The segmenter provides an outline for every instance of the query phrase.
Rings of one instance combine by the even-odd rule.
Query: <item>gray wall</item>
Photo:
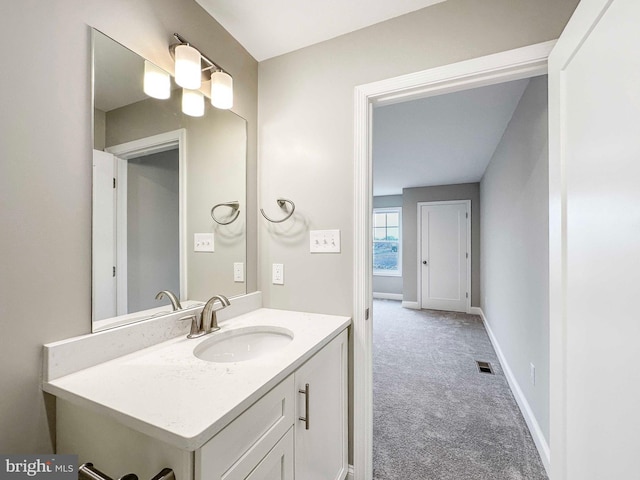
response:
[[[193,0],[73,0],[57,1],[23,0],[0,3],[0,26],[7,38],[20,39],[4,54],[0,88],[3,113],[0,117],[0,213],[1,235],[0,315],[3,330],[0,339],[0,386],[0,453],[44,453],[52,451],[52,416],[47,417],[44,396],[39,386],[42,344],[90,332],[91,307],[91,168],[90,33],[88,25],[95,27],[167,70],[174,71],[167,47],[173,32],[181,32],[234,75],[235,111],[249,122],[249,192],[255,193],[256,173],[257,62]],[[249,229],[257,225],[254,195],[249,200]],[[256,262],[255,247],[247,263]],[[248,236],[255,239],[255,230]]]
[[[545,437],[549,441],[549,380],[548,215],[548,147],[547,76],[542,76],[531,80],[481,181],[482,241],[481,251],[483,291],[481,307],[514,375],[531,407]],[[529,362],[536,366],[536,386],[531,385],[529,378]]]
[[[296,220],[273,226],[260,218],[259,228],[260,288],[264,293],[264,304],[269,307],[351,315],[353,306],[353,164],[354,86],[558,38],[579,0],[450,0],[422,10],[259,63],[259,125],[258,140],[260,145],[259,204],[272,213],[276,197],[283,196],[297,202]],[[337,255],[310,255],[308,243],[308,229],[338,228],[342,234],[342,253]],[[283,263],[285,267],[285,285],[271,285],[271,263]]]
[[[98,150],[104,150],[106,145],[106,113],[98,109],[94,108],[94,128],[93,132],[94,138],[94,148]]]
[[[378,293],[398,294],[402,295],[403,291],[403,276],[390,276],[374,275],[373,277],[372,288],[373,292]],[[373,208],[396,207],[403,207],[402,195],[387,195],[385,196],[373,196]],[[404,211],[402,217],[402,223],[404,226]],[[402,255],[404,258],[404,251]]]
[[[178,150],[176,149],[128,160],[127,172],[127,301],[128,313],[156,307],[161,304],[154,297],[161,290],[180,292],[179,206],[179,167]],[[170,304],[165,300],[162,304]]]
[[[415,302],[418,298],[417,286],[418,264],[417,221],[417,203],[454,200],[471,200],[471,306],[479,306],[481,296],[480,255],[481,231],[480,188],[479,182],[463,184],[426,187],[409,188],[403,189],[403,283],[404,301]]]

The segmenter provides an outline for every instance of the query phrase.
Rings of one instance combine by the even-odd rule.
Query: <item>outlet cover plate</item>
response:
[[[276,285],[284,285],[284,265],[282,264],[273,264],[272,269],[272,283]]]
[[[341,253],[340,238],[340,230],[310,230],[310,253]]]
[[[214,252],[214,233],[194,233],[194,252]]]
[[[238,282],[240,283],[244,282],[244,264],[241,262],[235,262],[233,266],[234,276],[234,282]]]

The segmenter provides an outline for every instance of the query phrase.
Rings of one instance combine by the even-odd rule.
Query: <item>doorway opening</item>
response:
[[[421,98],[545,74],[548,55],[555,42],[546,43],[467,61],[414,74],[356,87],[355,96],[355,188],[354,217],[355,223],[354,280],[354,403],[360,407],[354,411],[354,478],[358,480],[368,480],[372,478],[373,433],[372,428],[373,408],[373,367],[372,362],[373,340],[373,327],[366,314],[372,303],[372,241],[371,219],[373,191],[372,171],[371,128],[374,107],[393,104],[413,99]]]
[[[186,263],[186,180],[185,129],[180,129],[109,147],[105,151],[93,150],[93,215],[92,250],[93,260],[92,279],[93,311],[94,329],[109,326],[111,318],[154,307],[155,293],[168,288],[180,293],[180,299],[185,299],[187,290]]]
[[[373,108],[373,248],[374,268],[379,262],[377,242],[402,239],[400,250],[404,258],[400,290],[384,290],[392,285],[380,281],[384,271],[373,270],[373,479],[393,480],[401,472],[412,472],[416,478],[465,478],[480,475],[503,479],[515,473],[523,478],[546,480],[546,472],[523,416],[510,391],[510,383],[517,389],[529,379],[516,374],[523,360],[513,349],[523,350],[537,369],[537,386],[524,385],[522,400],[533,405],[532,423],[540,423],[544,432],[539,441],[548,442],[548,414],[536,401],[548,399],[548,337],[535,338],[517,333],[522,327],[548,331],[547,258],[548,254],[547,145],[547,77],[535,77]],[[385,239],[376,207],[401,205],[403,230],[398,234],[389,226]],[[494,365],[494,376],[479,375],[480,365]],[[536,306],[528,308],[525,297],[535,300]],[[540,257],[539,265],[530,265],[531,257]],[[399,293],[402,301],[388,299]],[[527,288],[530,283],[540,284],[540,288]],[[486,331],[494,325],[490,341]],[[528,312],[520,312],[520,303]]]

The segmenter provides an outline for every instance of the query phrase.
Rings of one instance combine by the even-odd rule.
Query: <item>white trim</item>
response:
[[[467,274],[466,289],[467,295],[465,309],[468,312],[471,307],[471,298],[472,294],[471,287],[471,253],[472,248],[471,241],[471,200],[453,200],[449,201],[417,202],[417,253],[416,258],[418,259],[417,284],[417,295],[419,307],[424,309],[422,295],[422,271],[419,265],[422,254],[422,222],[421,207],[432,205],[443,205],[464,204],[467,209],[467,229],[466,248],[467,252],[466,265]]]
[[[371,252],[372,248],[370,222],[373,194],[372,185],[371,130],[373,104],[390,104],[414,98],[431,96],[540,75],[547,74],[547,58],[556,41],[551,41],[507,51],[354,87],[354,245],[353,323],[354,353],[354,404],[359,406],[354,412],[353,453],[354,457],[354,480],[372,480],[372,444],[373,440],[372,419],[372,331],[371,322],[365,320],[365,312],[371,305]]]
[[[419,302],[415,301],[403,301],[402,303],[402,307],[404,308],[411,309],[420,310],[420,306]]]
[[[508,383],[528,427],[533,439],[546,471],[550,476],[550,450],[549,445],[543,434],[535,415],[511,369],[497,339],[494,334],[486,317],[481,308],[475,307],[478,310],[492,345],[498,357]]]
[[[354,480],[354,469],[353,465],[348,465],[348,470],[345,480]]]
[[[117,273],[116,278],[116,316],[128,315],[128,249],[127,245],[128,239],[128,197],[127,193],[128,177],[128,161],[124,159],[114,155],[116,170],[116,226],[116,269]]]
[[[402,294],[389,293],[377,292],[373,292],[373,298],[378,299],[400,300],[400,302],[403,298]]]
[[[469,307],[469,309],[467,311],[468,314],[476,315],[480,315],[480,317],[483,313],[482,314],[482,309],[479,307]]]
[[[188,299],[187,270],[187,250],[189,243],[187,237],[187,156],[186,129],[182,128],[106,148],[105,151],[113,154],[119,159],[126,160],[178,148],[179,176],[179,221],[180,289],[179,296],[181,301]],[[123,276],[118,275],[118,293],[122,290]],[[118,161],[118,176],[125,170]],[[120,261],[118,261],[119,268],[121,268]],[[123,287],[126,291],[126,282]]]

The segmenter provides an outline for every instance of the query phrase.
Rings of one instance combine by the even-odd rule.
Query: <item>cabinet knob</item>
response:
[[[427,265],[427,261],[425,260],[422,261],[423,265]]]
[[[305,422],[305,429],[309,431],[309,410],[310,394],[310,390],[308,382],[305,386],[305,389],[299,389],[299,393],[305,395],[305,416],[303,417],[299,417],[299,420]]]

